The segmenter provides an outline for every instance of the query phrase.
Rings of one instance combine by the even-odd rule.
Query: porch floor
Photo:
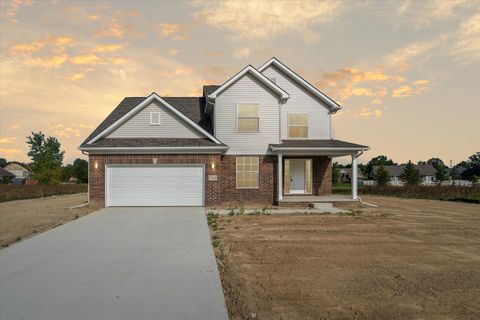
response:
[[[291,203],[299,202],[322,203],[348,202],[358,202],[358,199],[353,199],[349,196],[345,195],[327,195],[323,196],[303,195],[284,195],[282,200],[278,201],[283,203],[288,202],[293,202]]]

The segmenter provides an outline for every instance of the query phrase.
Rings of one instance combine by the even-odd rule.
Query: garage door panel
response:
[[[171,165],[147,166],[136,166],[109,167],[107,169],[107,188],[106,193],[108,206],[199,206],[203,205],[203,177],[204,173],[203,166],[193,165],[185,165],[175,166]]]

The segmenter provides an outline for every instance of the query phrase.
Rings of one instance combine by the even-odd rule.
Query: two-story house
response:
[[[367,146],[332,139],[331,116],[340,109],[339,105],[274,57],[257,69],[249,65],[219,86],[204,86],[202,97],[161,97],[155,93],[145,97],[126,97],[78,148],[89,155],[89,201],[111,206],[210,206],[239,203],[268,205],[280,203],[289,195],[327,195],[331,193],[331,165],[333,157],[351,155],[353,171],[352,199],[357,199],[357,157],[366,150]]]

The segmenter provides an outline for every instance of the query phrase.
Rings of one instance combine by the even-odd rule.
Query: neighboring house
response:
[[[351,183],[352,179],[352,168],[342,168],[340,169],[340,173],[339,182],[342,183]],[[357,176],[357,180],[360,181],[365,179],[365,176],[360,172],[358,172]]]
[[[155,93],[145,97],[129,97],[124,99],[90,135],[78,149],[89,155],[89,201],[111,206],[213,206],[225,204],[242,203],[270,205],[284,201],[284,197],[291,195],[329,195],[331,191],[331,166],[333,157],[348,155],[352,156],[353,176],[357,174],[357,157],[367,150],[367,146],[332,139],[331,116],[340,109],[339,105],[305,80],[273,57],[258,69],[249,65],[220,86],[204,86],[202,97],[161,97]],[[355,182],[352,188],[352,198],[357,198]]]
[[[421,178],[420,185],[432,185],[436,184],[435,174],[436,172],[435,168],[432,165],[429,164],[425,165],[415,165],[415,168],[419,171]],[[390,180],[389,185],[400,186],[404,185],[404,183],[400,177],[404,171],[405,165],[389,165],[384,167],[390,176]],[[379,166],[373,166],[373,172],[376,172]]]
[[[5,169],[1,167],[0,168],[0,182],[4,184],[5,184],[11,183],[12,179],[16,176],[15,175]]]
[[[10,172],[15,176],[12,180],[13,185],[14,184],[24,184],[26,180],[30,177],[31,173],[31,171],[19,162],[10,162],[3,168]]]

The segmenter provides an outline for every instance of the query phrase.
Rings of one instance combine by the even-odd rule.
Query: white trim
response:
[[[239,134],[246,133],[260,133],[260,104],[257,102],[237,102],[236,105],[236,133],[241,133]],[[256,105],[257,107],[258,128],[256,131],[239,131],[238,126],[238,118],[239,120],[238,111],[239,108],[238,108],[240,104],[245,104]],[[253,117],[242,117],[245,118],[255,118]]]
[[[161,124],[161,113],[159,112],[150,112],[150,125],[153,126],[157,126]],[[158,115],[158,122],[153,122],[152,119],[153,119],[153,115]]]
[[[100,133],[87,142],[87,144],[91,144],[97,141],[101,138],[115,129],[124,122],[143,108],[155,100],[161,103],[170,110],[197,130],[213,141],[218,144],[222,144],[219,140],[210,134],[178,110],[172,106],[159,96],[155,93],[152,93],[144,100],[131,110]]]
[[[342,108],[332,99],[313,86],[274,57],[273,57],[266,62],[260,67],[259,66],[258,71],[262,72],[271,65],[274,65],[296,81],[297,82],[313,94],[318,98],[324,102],[330,107],[331,111],[335,112]]]
[[[287,138],[291,140],[308,140],[309,136],[309,113],[307,112],[287,112]],[[289,134],[289,125],[290,127],[289,120],[289,116],[292,115],[306,115],[307,117],[307,136],[305,137],[290,137]],[[301,125],[291,125],[293,126],[300,127],[304,127],[304,125],[300,126]]]
[[[249,73],[253,75],[265,85],[271,89],[279,95],[281,99],[285,100],[289,98],[289,94],[267,78],[267,77],[250,65],[248,65],[238,73],[223,84],[216,90],[207,97],[214,100],[215,100],[217,96],[227,88],[240,79],[246,74]]]
[[[277,174],[278,184],[278,199],[279,201],[283,200],[283,156],[282,154],[278,154],[277,156],[278,160],[278,170]]]
[[[133,153],[178,153],[180,154],[185,153],[222,153],[230,148],[226,146],[209,146],[207,147],[92,147],[90,148],[86,147],[77,149],[82,151],[86,151],[92,154],[109,152],[107,153],[122,153],[126,152]]]

